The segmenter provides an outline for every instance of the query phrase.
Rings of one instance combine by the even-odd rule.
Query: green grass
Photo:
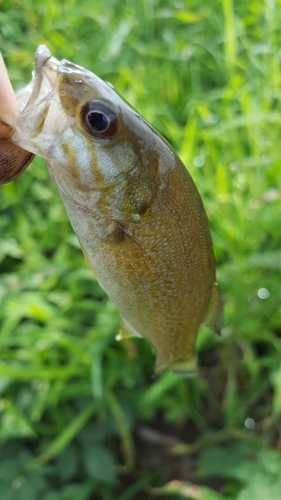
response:
[[[281,2],[229,0],[192,1],[146,0],[128,1],[110,0],[24,1],[4,0],[0,5],[0,44],[14,87],[18,88],[29,81],[34,52],[38,44],[45,43],[56,58],[67,58],[93,71],[116,87],[120,93],[166,137],[180,155],[194,179],[202,196],[210,222],[217,264],[217,276],[224,302],[224,327],[220,339],[203,328],[198,338],[197,347],[200,369],[198,379],[184,380],[169,372],[153,380],[154,352],[144,340],[114,341],[120,315],[96,283],[86,265],[54,185],[50,181],[44,162],[38,158],[18,180],[0,188],[0,480],[1,500],[144,500],[156,498],[215,500],[279,499],[281,464],[281,299],[280,276],[281,164],[280,155],[281,123],[280,88]],[[257,293],[265,288],[270,295],[263,299]]]

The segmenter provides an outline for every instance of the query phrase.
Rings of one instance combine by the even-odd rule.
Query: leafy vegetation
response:
[[[281,1],[183,0],[123,0],[60,0],[5,0],[0,3],[0,44],[14,87],[19,88],[29,81],[34,51],[39,43],[45,43],[57,59],[67,58],[93,71],[116,87],[120,93],[167,138],[182,158],[198,186],[209,217],[217,263],[217,276],[224,302],[224,327],[220,339],[202,327],[198,338],[197,350],[200,369],[197,379],[185,380],[170,372],[153,379],[154,352],[146,341],[135,339],[116,342],[119,314],[98,285],[87,268],[57,192],[40,157],[16,182],[0,187],[0,480],[1,500],[122,500],[159,498],[209,500],[280,499],[281,445],[281,353],[280,222],[281,218],[280,89]]]

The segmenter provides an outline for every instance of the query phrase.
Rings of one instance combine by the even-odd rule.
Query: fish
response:
[[[32,81],[22,90],[16,93],[19,112],[13,123],[13,132],[9,138],[9,143],[44,159],[50,175],[58,190],[87,262],[98,282],[121,313],[121,323],[118,339],[134,336],[146,338],[156,350],[155,373],[170,370],[182,374],[193,375],[196,371],[195,343],[200,325],[204,324],[219,333],[221,321],[221,303],[215,273],[215,261],[207,216],[199,193],[188,171],[168,142],[132,107],[121,97],[112,85],[80,66],[64,59],[60,61],[53,57],[46,46],[40,45],[36,51]]]

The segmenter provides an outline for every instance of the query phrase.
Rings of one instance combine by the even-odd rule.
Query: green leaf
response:
[[[243,469],[247,468],[249,464],[249,459],[252,455],[252,451],[248,446],[241,442],[237,442],[224,447],[213,447],[204,452],[198,459],[198,471],[200,475],[209,476],[214,475],[222,477],[241,479],[241,473],[243,478],[244,476]]]
[[[273,409],[274,415],[279,416],[281,413],[281,365],[280,365],[277,371],[272,374],[272,379],[274,387],[273,402]]]
[[[62,492],[60,496],[60,500],[86,500],[88,499],[90,494],[93,487],[91,481],[88,481],[82,484],[70,484],[65,487]]]
[[[61,493],[59,492],[52,491],[48,491],[47,493],[42,496],[42,500],[61,500]]]
[[[199,21],[201,18],[200,14],[196,13],[197,12],[182,11],[178,11],[175,17],[181,21],[188,23],[191,23]]]
[[[88,473],[93,479],[107,483],[111,484],[116,482],[116,473],[115,460],[113,454],[107,449],[101,445],[97,444],[93,447],[88,447],[84,449],[84,456],[83,456],[85,467]]]
[[[273,500],[280,500],[281,484],[281,479],[280,477],[275,480],[272,479],[269,475],[263,474],[257,471],[257,473],[252,475],[246,487],[242,489],[238,495],[237,500],[247,500],[251,499],[260,500],[268,499]]]
[[[44,463],[61,452],[81,430],[94,413],[96,410],[95,406],[93,402],[91,402],[77,415],[61,433],[49,446],[46,451],[37,458],[38,463]]]
[[[9,485],[15,477],[20,472],[21,468],[21,463],[18,458],[17,456],[16,458],[12,459],[5,459],[7,460],[1,462],[0,465],[0,475],[1,483],[7,482]]]
[[[180,376],[177,375],[170,371],[168,371],[161,375],[160,375],[146,391],[142,397],[139,402],[139,406],[141,413],[147,417],[152,414],[155,408],[159,403],[160,398],[168,391],[176,385],[178,384],[179,380],[181,380]]]
[[[36,433],[28,421],[11,402],[5,401],[1,401],[4,408],[2,411],[2,416],[0,413],[0,440],[4,441],[10,438],[14,438],[35,437]]]
[[[75,446],[70,444],[59,454],[57,458],[55,467],[58,475],[61,479],[65,481],[71,479],[77,473],[78,465],[78,459],[77,452]]]

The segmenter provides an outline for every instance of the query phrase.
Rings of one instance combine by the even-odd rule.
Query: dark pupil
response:
[[[104,114],[100,112],[92,112],[88,114],[88,121],[93,130],[97,132],[101,132],[106,130],[109,124],[109,120],[107,116]]]

